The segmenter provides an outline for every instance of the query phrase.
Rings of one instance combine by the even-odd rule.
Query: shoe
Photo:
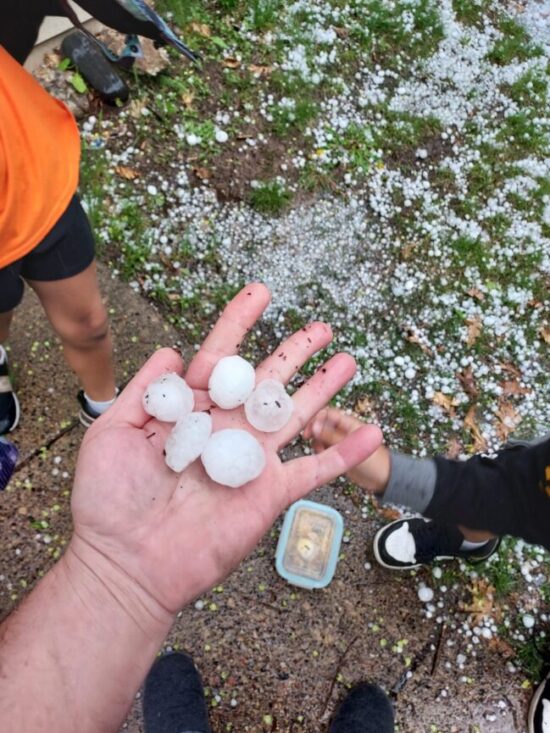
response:
[[[15,469],[18,456],[18,450],[14,445],[5,439],[0,437],[0,491],[3,491],[7,486]]]
[[[550,733],[550,672],[544,681],[538,687],[531,702],[528,719],[528,733]]]
[[[95,420],[97,420],[101,415],[91,408],[87,401],[83,390],[80,390],[77,395],[77,399],[80,405],[80,409],[78,417],[79,421],[85,428],[89,428]]]
[[[0,435],[5,434],[15,429],[18,424],[20,416],[20,406],[16,395],[13,390],[9,374],[8,363],[5,350],[0,345]]]
[[[63,40],[61,46],[63,54],[71,60],[89,85],[98,92],[101,97],[106,103],[114,105],[126,102],[129,96],[129,88],[117,73],[115,69],[105,56],[99,43],[93,40],[86,34],[78,30],[66,36]]]
[[[143,714],[146,733],[180,733],[184,731],[193,731],[193,733],[211,733],[202,681],[191,657],[181,653],[172,653],[160,657],[153,665],[145,681],[143,697]]]
[[[458,558],[474,563],[483,562],[496,552],[500,544],[500,537],[490,540],[480,547],[469,550],[460,549],[465,538],[456,526],[439,524],[422,518],[409,518],[396,520],[378,531],[374,539],[373,548],[376,559],[382,566],[394,570],[403,570],[416,569],[425,564]]]
[[[394,715],[392,705],[388,697],[378,685],[362,682],[353,687],[338,707],[330,724],[328,733],[394,733]]]

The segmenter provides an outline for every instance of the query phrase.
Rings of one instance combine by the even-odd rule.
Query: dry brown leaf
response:
[[[341,27],[333,26],[333,29],[338,37],[341,38],[347,38],[349,34],[349,30],[344,27]]]
[[[195,97],[195,94],[191,91],[186,91],[181,94],[181,99],[185,107],[189,108],[190,107],[191,107]]]
[[[140,173],[134,169],[129,167],[119,165],[115,167],[115,172],[121,177],[127,180],[133,180],[139,177]]]
[[[192,170],[195,175],[201,180],[207,180],[212,177],[211,176],[211,172],[206,168],[202,167],[193,167]]]
[[[477,288],[473,287],[467,291],[467,294],[479,301],[483,301],[485,298],[485,296],[482,291],[481,291]]]
[[[501,400],[496,414],[497,418],[496,431],[498,438],[504,443],[519,424],[522,418],[511,403]]]
[[[450,397],[446,395],[441,392],[435,392],[433,398],[432,396],[432,401],[437,405],[444,409],[451,416],[455,416],[455,408],[459,403],[456,397]]]
[[[456,437],[452,437],[447,444],[447,448],[445,454],[446,457],[452,460],[456,460],[462,452],[462,446],[460,441]]]
[[[273,71],[273,66],[252,64],[248,67],[250,72],[259,76],[269,76]]]
[[[23,506],[22,506],[17,509],[18,513],[25,516],[28,514],[28,510],[27,507]]]
[[[235,69],[240,67],[241,65],[241,61],[233,57],[227,57],[222,60],[222,65],[227,68]]]
[[[411,328],[404,329],[404,336],[407,341],[414,344],[418,345],[422,351],[431,357],[433,357],[433,351],[423,342],[418,334]]]
[[[472,346],[480,336],[482,328],[482,324],[480,316],[474,316],[474,317],[466,319],[466,323],[468,328],[466,342],[468,346]]]
[[[462,604],[462,609],[471,615],[473,623],[477,625],[481,624],[485,618],[493,618],[498,619],[501,615],[499,610],[495,606],[495,589],[486,579],[478,579],[473,582],[469,589],[472,595],[470,603],[466,604]]]
[[[501,362],[499,365],[503,371],[510,374],[513,378],[520,379],[522,375],[521,371],[514,365],[509,363]]]
[[[486,452],[488,446],[486,440],[482,434],[477,422],[476,413],[476,406],[472,405],[468,411],[463,422],[464,428],[468,430],[472,436],[473,440],[472,448],[474,453]]]
[[[473,400],[476,400],[479,395],[479,391],[473,373],[471,365],[470,365],[457,375],[459,381],[466,394]]]
[[[540,334],[545,343],[550,344],[550,327],[542,326],[539,332]]]
[[[524,395],[528,394],[532,391],[530,388],[524,387],[516,380],[506,380],[501,383],[502,392],[504,396]]]
[[[189,23],[189,29],[193,32],[197,33],[197,34],[207,38],[211,37],[211,30],[207,24],[195,22]]]
[[[535,309],[539,309],[543,307],[543,303],[540,301],[536,299],[532,299],[527,302],[528,306]]]
[[[355,403],[354,410],[357,414],[362,416],[373,413],[373,406],[371,400],[366,396],[361,398]]]
[[[493,637],[489,641],[489,647],[495,651],[506,660],[514,657],[516,653],[512,646],[506,641],[500,637]]]
[[[377,512],[379,516],[380,516],[388,522],[393,521],[402,517],[402,513],[398,510],[387,506],[377,506]]]

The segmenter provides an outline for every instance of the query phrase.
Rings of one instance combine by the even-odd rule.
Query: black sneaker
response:
[[[500,544],[500,538],[491,539],[479,547],[469,550],[460,549],[465,538],[456,526],[439,524],[422,518],[406,518],[397,520],[379,530],[374,539],[373,548],[376,559],[384,567],[395,570],[409,570],[435,562],[458,558],[474,563],[483,562],[496,552]]]
[[[330,725],[328,733],[394,733],[394,715],[391,703],[387,695],[376,685],[362,682],[352,688],[337,709]]]
[[[545,680],[540,684],[535,693],[530,705],[528,721],[528,733],[550,733],[550,673]]]
[[[7,486],[14,472],[18,456],[18,451],[15,446],[4,438],[0,437],[0,491],[3,491]]]
[[[172,653],[161,657],[154,663],[145,681],[143,697],[143,714],[146,733],[180,733],[184,731],[193,731],[193,733],[211,733],[202,681],[191,657],[181,653]]]
[[[15,429],[19,421],[20,415],[20,406],[16,395],[13,390],[9,374],[7,357],[4,349],[0,346],[0,435],[5,434]]]

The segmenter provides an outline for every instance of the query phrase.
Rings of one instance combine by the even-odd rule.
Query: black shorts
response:
[[[91,226],[76,193],[65,211],[51,231],[36,247],[23,257],[0,270],[0,313],[10,311],[20,303],[24,293],[24,280],[49,281],[63,280],[78,274],[85,270],[93,261],[95,247]]]

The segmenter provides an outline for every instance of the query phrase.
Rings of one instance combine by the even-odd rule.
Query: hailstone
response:
[[[245,404],[245,414],[249,423],[258,430],[265,432],[274,432],[280,430],[289,420],[294,408],[293,400],[287,393],[282,383],[274,379],[267,379],[259,383]]]
[[[159,420],[167,422],[175,422],[193,410],[194,404],[194,397],[193,392],[184,379],[174,372],[170,372],[163,375],[149,384],[143,396],[142,404],[146,412]]]
[[[207,412],[192,412],[177,421],[165,443],[165,456],[166,464],[174,471],[180,473],[190,464],[199,457],[204,449],[212,431],[212,419]]]
[[[245,430],[235,429],[223,429],[212,434],[207,443],[201,457],[205,469],[210,478],[220,484],[233,487],[238,487],[258,477],[262,472],[266,463],[265,453],[261,445],[253,435]]]
[[[255,384],[255,371],[251,364],[238,355],[223,357],[215,366],[209,380],[209,394],[212,400],[220,407],[224,409],[232,409],[244,403],[253,391]]]

